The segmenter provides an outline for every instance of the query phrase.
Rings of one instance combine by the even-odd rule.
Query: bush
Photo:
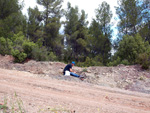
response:
[[[120,41],[118,51],[117,53],[118,55],[121,59],[121,61],[125,59],[127,59],[131,64],[135,64],[136,62],[136,60],[139,54],[146,52],[146,51],[148,47],[147,42],[144,42],[144,41],[140,35],[138,34],[136,35],[133,37],[134,36],[129,36],[127,35],[123,37],[122,41]]]
[[[141,64],[142,68],[145,69],[149,69],[150,65],[150,54],[146,53],[142,53],[144,54],[140,54],[137,60],[137,63]]]
[[[11,54],[12,43],[11,40],[7,39],[3,37],[0,37],[0,54],[4,55],[7,54]]]
[[[120,64],[129,65],[130,65],[129,61],[125,59],[126,60],[122,60]]]
[[[49,56],[49,60],[52,61],[57,61],[57,56],[52,52],[50,52]]]
[[[129,61],[127,60],[126,59],[121,61],[120,57],[117,57],[117,59],[113,61],[108,63],[107,66],[116,66],[120,64],[129,65],[130,65]]]
[[[117,59],[113,61],[108,63],[107,66],[116,66],[121,63],[121,61],[120,57],[117,57]]]
[[[77,64],[76,65],[80,67],[85,67],[84,64],[84,62],[77,62]]]
[[[79,62],[78,61],[77,66],[83,67],[96,66],[102,66],[102,63],[97,60],[97,58],[92,58],[94,59],[87,57],[85,61],[86,62]]]
[[[27,54],[19,51],[20,50],[12,50],[12,54],[15,59],[15,62],[22,63],[24,60],[25,62],[26,57],[27,59]]]
[[[11,38],[13,42],[13,49],[12,54],[14,57],[16,62],[23,62],[25,59],[26,58],[32,59],[31,58],[38,61],[43,61],[44,59],[44,61],[49,59],[48,57],[48,53],[46,48],[42,47],[40,49],[39,45],[26,39],[22,33],[23,32],[18,32],[20,33],[16,34]],[[22,59],[21,57],[22,55]]]
[[[24,51],[24,53],[26,53],[28,58],[31,58],[32,56],[32,51],[34,47],[35,49],[36,45],[36,44],[32,42],[26,41],[25,41],[22,46]]]
[[[49,58],[48,53],[48,52],[46,48],[44,47],[39,48],[37,45],[34,49],[33,47],[32,53],[30,54],[32,54],[32,58],[35,60],[40,61],[45,61],[49,60],[48,56]]]

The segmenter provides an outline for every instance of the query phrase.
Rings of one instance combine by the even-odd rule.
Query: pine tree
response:
[[[66,12],[66,15],[65,30],[64,29],[65,32],[67,44],[66,42],[67,47],[66,45],[70,58],[71,59],[73,59],[77,61],[85,61],[85,60],[87,53],[87,43],[88,31],[87,26],[88,22],[86,21],[87,17],[87,15],[86,15],[84,10],[81,11],[81,15],[79,12],[78,7],[71,7],[71,5],[72,4],[68,3],[68,8]]]
[[[43,31],[42,25],[41,21],[42,23],[42,17],[41,13],[38,8],[37,5],[34,9],[30,8],[28,10],[28,17],[29,15],[28,24],[28,30],[27,34],[29,39],[35,42],[37,42],[41,37],[42,39],[42,33],[43,35],[42,31],[43,33],[42,29]]]
[[[141,36],[142,36],[144,40],[149,42],[150,45],[150,1],[148,0],[143,0],[142,3],[141,8],[142,6],[141,16],[142,14],[142,21],[139,32]]]
[[[99,57],[99,62],[103,63],[105,66],[107,62],[110,57],[111,43],[111,36],[112,32],[111,28],[110,23],[112,16],[112,12],[110,10],[110,6],[105,2],[103,2],[96,10],[96,19],[93,19],[92,23],[91,24],[89,30],[90,35],[91,33],[91,37],[90,37],[88,42],[90,43],[88,44],[90,49],[91,54],[92,52],[92,57],[94,57],[99,56],[100,58]]]
[[[112,32],[110,23],[112,18],[112,11],[110,10],[110,6],[111,5],[107,4],[107,2],[102,2],[101,6],[100,4],[99,7],[100,8],[96,9],[96,19],[100,26],[102,31],[105,36],[107,35],[107,38],[111,39],[111,36]]]
[[[135,35],[138,31],[139,26],[141,22],[141,8],[138,1],[136,0],[118,0],[118,5],[120,6],[116,7],[116,12],[120,20],[118,24],[119,35],[122,37],[124,35]]]
[[[44,38],[44,47],[45,45],[48,49],[48,50],[53,52],[58,56],[60,56],[62,52],[63,46],[61,43],[63,39],[62,36],[59,35],[59,30],[61,26],[60,19],[62,17],[63,13],[63,11],[61,7],[62,7],[62,0],[37,0],[37,2],[38,4],[43,6],[44,8],[43,14],[44,28],[43,36]]]
[[[17,3],[19,3],[18,0],[0,0],[0,37],[2,37],[2,36],[6,38],[13,36],[14,33],[18,33],[20,30],[24,31],[24,33],[26,32],[24,28],[25,26],[26,28],[26,17],[22,15],[21,10],[22,6]]]

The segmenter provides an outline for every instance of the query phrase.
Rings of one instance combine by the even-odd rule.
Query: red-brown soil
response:
[[[40,62],[30,61],[24,64],[16,64],[12,62],[13,58],[9,56],[2,57],[1,55],[0,60],[0,103],[4,103],[7,99],[8,112],[11,112],[13,107],[16,113],[19,111],[16,106],[19,106],[14,104],[15,102],[19,103],[20,101],[23,102],[22,107],[26,113],[150,113],[150,90],[149,81],[150,75],[149,71],[145,71],[141,70],[139,66],[128,66],[106,67],[90,67],[85,69],[77,67],[73,68],[78,71],[83,75],[87,77],[86,81],[82,81],[77,78],[73,77],[66,77],[61,74],[63,68],[65,64],[57,62]],[[122,73],[127,75],[123,77]],[[3,111],[0,109],[0,113]]]

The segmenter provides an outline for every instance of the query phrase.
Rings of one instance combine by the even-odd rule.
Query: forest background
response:
[[[15,62],[23,62],[27,59],[33,59],[39,61],[59,61],[69,63],[72,61],[76,61],[78,66],[115,66],[119,64],[130,65],[137,64],[141,64],[144,69],[148,69],[150,65],[150,0],[118,0],[118,6],[115,7],[118,21],[117,27],[118,31],[117,38],[114,40],[112,40],[112,35],[113,31],[111,22],[113,15],[109,4],[105,1],[100,4],[95,10],[95,16],[90,23],[87,20],[87,13],[83,10],[79,10],[78,6],[73,7],[68,1],[67,9],[62,9],[62,0],[37,0],[37,4],[42,6],[45,9],[41,12],[37,6],[33,8],[28,8],[28,17],[22,13],[23,5],[19,3],[19,0],[0,0],[0,55],[13,55],[15,59]],[[61,34],[59,31],[62,25],[64,26],[64,34]],[[110,50],[115,50],[114,55]],[[61,18],[65,18],[65,21],[61,21]]]

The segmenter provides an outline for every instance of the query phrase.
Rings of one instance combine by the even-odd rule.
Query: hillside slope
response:
[[[9,109],[11,109],[13,105],[12,104],[16,97],[22,100],[23,104],[23,107],[27,113],[50,113],[54,112],[61,113],[150,113],[150,95],[142,93],[127,91],[114,88],[110,88],[97,85],[94,85],[86,82],[78,81],[72,81],[60,80],[49,77],[48,76],[40,77],[36,74],[32,74],[28,72],[13,70],[0,69],[0,101],[4,103],[4,99],[7,99],[7,101]],[[17,113],[17,108],[15,108],[16,112]]]
[[[148,71],[140,69],[142,68],[138,65],[134,65],[130,66],[118,65],[120,66],[112,67],[90,67],[86,68],[74,67],[73,68],[77,73],[86,77],[86,78],[83,82],[97,85],[104,86],[112,88],[116,88],[128,90],[132,91],[136,91],[145,93],[150,94],[150,70]],[[37,75],[43,77],[45,76],[58,79],[59,80],[64,80],[80,82],[80,80],[73,77],[64,77],[62,74],[63,68],[64,68],[66,64],[59,62],[38,62],[31,60],[23,64],[13,63],[13,58],[10,56],[0,56],[0,68],[13,70],[24,71],[29,72],[35,74],[39,74]]]

